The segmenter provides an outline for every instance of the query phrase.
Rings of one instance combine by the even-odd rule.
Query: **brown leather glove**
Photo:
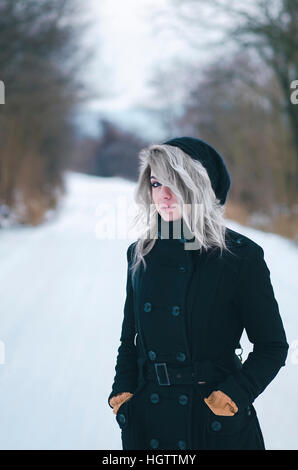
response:
[[[132,393],[128,392],[121,392],[123,393],[119,393],[111,398],[109,401],[110,404],[113,408],[113,413],[116,414],[120,406],[126,401],[130,399],[133,395]]]
[[[238,410],[237,406],[228,395],[219,390],[212,392],[207,398],[203,398],[205,402],[214,414],[221,416],[233,416]]]

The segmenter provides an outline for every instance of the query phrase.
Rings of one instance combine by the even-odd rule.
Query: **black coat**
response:
[[[289,347],[270,279],[270,272],[264,259],[264,251],[257,243],[241,234],[227,228],[226,241],[232,254],[225,251],[221,257],[218,248],[204,253],[199,250],[184,250],[183,239],[158,239],[154,247],[146,257],[147,271],[141,266],[133,279],[128,269],[123,322],[112,390],[107,400],[121,392],[134,392],[133,397],[121,405],[115,417],[121,430],[123,449],[192,449],[264,449],[264,442],[255,408],[252,403],[274,378],[285,362]],[[238,405],[238,412],[233,416],[219,416],[213,413],[203,399],[214,390],[222,390]],[[254,346],[243,365],[235,353],[244,329]],[[128,268],[131,264],[134,242],[127,249]]]

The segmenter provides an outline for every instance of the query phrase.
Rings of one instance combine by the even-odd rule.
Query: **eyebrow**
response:
[[[152,178],[157,179],[156,177],[152,175],[150,178],[151,180]]]

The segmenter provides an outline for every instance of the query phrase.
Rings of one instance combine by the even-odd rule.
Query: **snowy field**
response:
[[[115,362],[119,342],[125,296],[126,272],[126,248],[137,238],[126,233],[126,219],[131,213],[134,184],[121,179],[99,178],[76,173],[66,173],[68,193],[55,216],[39,227],[25,228],[7,228],[0,231],[0,290],[1,307],[0,340],[0,449],[121,449],[120,429],[107,400],[113,382]],[[298,310],[297,306],[298,278],[298,247],[283,237],[246,228],[228,219],[227,226],[249,237],[262,246],[290,346],[286,365],[274,380],[254,402],[262,428],[267,449],[298,449],[298,413],[297,396],[298,374]],[[244,360],[253,347],[244,334],[241,342],[244,348]],[[103,228],[98,223],[107,212],[113,215]]]

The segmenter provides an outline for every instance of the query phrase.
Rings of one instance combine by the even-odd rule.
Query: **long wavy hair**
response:
[[[158,182],[170,188],[176,197],[182,214],[182,221],[187,230],[195,237],[196,245],[201,251],[216,248],[220,248],[220,257],[224,250],[230,251],[226,244],[225,237],[226,229],[224,215],[224,209],[214,192],[207,171],[201,163],[193,159],[178,147],[164,144],[153,144],[139,151],[139,176],[134,195],[134,199],[137,205],[138,211],[132,222],[133,227],[140,227],[140,236],[135,245],[134,254],[130,269],[133,277],[141,262],[146,267],[144,256],[151,251],[158,237],[158,212],[152,198],[152,188],[150,179],[151,169]],[[191,207],[191,214],[185,207]]]

